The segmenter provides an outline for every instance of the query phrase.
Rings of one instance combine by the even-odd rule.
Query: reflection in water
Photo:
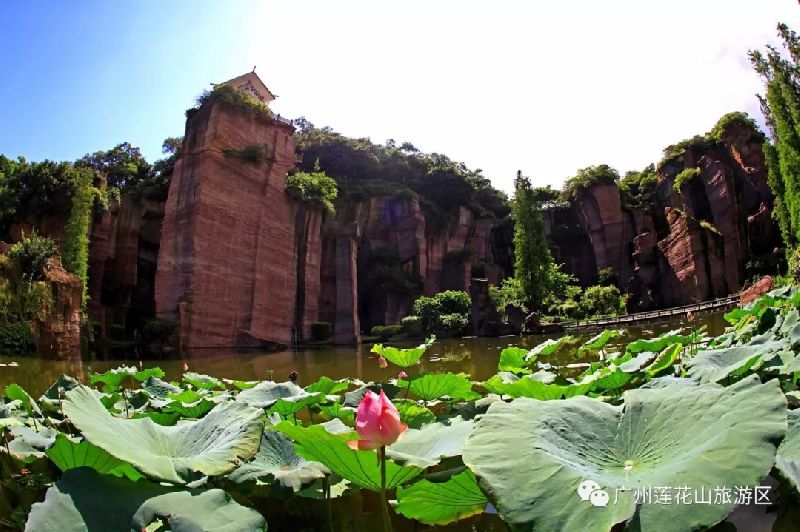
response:
[[[278,353],[253,350],[215,349],[199,349],[188,352],[184,358],[158,360],[148,359],[142,361],[144,367],[160,366],[167,374],[167,379],[179,379],[185,363],[193,371],[230,379],[253,380],[273,379],[277,381],[287,380],[290,371],[298,371],[300,385],[310,384],[323,375],[336,379],[346,377],[357,377],[364,380],[387,380],[394,377],[399,369],[393,366],[383,369],[378,367],[376,356],[370,352],[370,346],[350,347],[327,347],[290,349]],[[498,338],[458,338],[438,341],[427,351],[420,365],[405,370],[411,375],[423,372],[462,372],[470,374],[475,380],[483,380],[496,373],[500,350],[510,346],[532,347],[545,340],[547,336],[511,336]],[[87,383],[90,373],[106,371],[124,364],[138,366],[139,362],[128,352],[117,357],[101,360],[72,360],[58,361],[35,358],[15,358],[0,356],[0,363],[18,362],[18,367],[0,367],[0,387],[16,381],[35,396],[39,395],[63,373]],[[629,328],[624,336],[608,348],[610,352],[635,338],[648,337],[686,324],[674,321]],[[724,329],[724,322],[720,313],[705,315],[691,324],[696,327],[703,323],[709,324],[709,334],[718,334]],[[568,351],[547,361],[555,365],[562,365],[577,362]],[[409,342],[402,347],[415,345],[419,342]]]

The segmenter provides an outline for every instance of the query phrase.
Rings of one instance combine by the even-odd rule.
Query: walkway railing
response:
[[[739,302],[739,294],[726,297],[694,304],[653,311],[629,314],[619,316],[581,320],[573,320],[558,323],[569,331],[593,327],[604,327],[619,324],[630,324],[642,321],[647,321],[683,315],[690,311],[693,312],[700,312],[725,308],[737,305]]]

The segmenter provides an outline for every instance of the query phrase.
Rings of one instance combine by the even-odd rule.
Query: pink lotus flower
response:
[[[378,360],[378,364],[380,368],[384,368],[388,367],[388,363],[384,356],[379,356]]]
[[[404,371],[400,371],[398,374],[398,379],[404,379],[408,377],[407,373]]]
[[[353,449],[362,450],[370,450],[393,444],[407,428],[407,424],[402,424],[397,409],[381,389],[380,396],[371,391],[367,391],[361,401],[356,414],[356,429],[361,439],[348,441],[348,446]]]

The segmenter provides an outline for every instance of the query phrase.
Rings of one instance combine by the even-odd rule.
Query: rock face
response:
[[[472,306],[471,309],[471,333],[478,336],[496,336],[500,334],[502,324],[500,315],[491,299],[489,289],[489,283],[488,279],[482,279],[474,278],[471,283],[470,292]]]
[[[299,204],[284,193],[285,177],[296,161],[292,126],[280,121],[243,114],[221,101],[203,107],[188,119],[182,154],[176,163],[166,205],[155,285],[156,312],[159,317],[177,321],[181,348],[289,344],[303,337],[317,313],[315,296],[320,290],[321,241],[319,235],[322,213],[310,207],[298,214]],[[232,152],[257,145],[268,153],[265,161],[248,161]],[[298,314],[303,317],[301,327],[297,328]],[[298,286],[305,292],[298,296]]]
[[[739,305],[743,307],[755,301],[772,290],[774,285],[773,278],[768,275],[763,277],[758,281],[746,289],[741,291]]]
[[[88,317],[99,326],[101,335],[105,337],[111,324],[123,325],[129,334],[140,331],[144,322],[155,314],[154,291],[156,270],[164,211],[164,201],[126,194],[122,199],[118,208],[93,221],[91,229],[88,284]]]
[[[548,210],[545,216],[546,227],[556,261],[565,264],[564,269],[577,277],[584,286],[594,283],[598,269],[610,267],[616,271],[620,288],[628,292],[628,311],[639,311],[685,304],[725,296],[738,291],[745,279],[745,266],[750,259],[769,255],[780,243],[778,231],[770,217],[772,198],[767,182],[761,141],[751,128],[731,124],[723,133],[721,141],[708,146],[691,147],[681,154],[663,162],[658,170],[659,182],[654,204],[633,212],[622,207],[619,188],[613,184],[596,185],[583,191],[571,207]],[[674,185],[676,176],[686,168],[698,168],[699,174],[676,191]]]
[[[399,199],[388,197],[372,197],[366,200],[354,202],[343,199],[337,202],[335,219],[323,229],[323,257],[320,320],[331,322],[335,327],[368,331],[375,325],[398,324],[403,316],[411,314],[413,301],[419,295],[431,295],[447,289],[470,291],[472,276],[485,277],[494,284],[511,273],[511,226],[490,218],[478,218],[468,207],[462,207],[438,224],[432,224],[416,199]],[[357,283],[352,297],[342,295],[349,285],[349,258],[354,254],[357,267]],[[350,239],[344,251],[343,235]],[[358,323],[352,323],[354,316],[358,318]]]
[[[44,280],[50,285],[52,297],[52,304],[41,310],[38,318],[34,319],[32,325],[32,330],[38,342],[38,352],[40,356],[51,358],[71,358],[80,356],[81,349],[80,332],[81,326],[82,282],[79,278],[63,269],[60,258],[58,256],[49,258],[44,269]]]

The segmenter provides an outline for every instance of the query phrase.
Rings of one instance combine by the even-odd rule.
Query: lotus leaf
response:
[[[378,344],[374,345],[370,351],[384,357],[388,361],[400,367],[409,367],[417,364],[425,352],[435,341],[435,337],[431,337],[422,344],[415,348],[398,348],[390,346],[385,346]]]
[[[375,452],[350,449],[344,439],[328,433],[325,428],[319,425],[304,427],[294,425],[289,422],[283,422],[273,428],[287,435],[295,441],[297,454],[305,458],[322,463],[334,473],[364,488],[376,491],[380,491],[380,466]],[[387,490],[413,479],[421,472],[420,468],[412,466],[401,466],[387,459],[386,468]]]
[[[286,398],[305,394],[305,390],[293,382],[289,381],[278,383],[271,381],[263,381],[254,387],[240,392],[236,400],[258,408],[269,408],[280,398]]]
[[[143,480],[136,482],[100,474],[90,468],[80,468],[67,471],[61,479],[47,491],[44,502],[33,504],[24,530],[31,532],[74,532],[90,530],[115,531],[143,530],[159,518],[169,518],[170,529],[174,531],[193,532],[200,530],[241,531],[266,530],[266,524],[260,514],[235,502],[223,491],[218,489],[201,491],[179,491]]]
[[[528,362],[526,360],[527,355],[529,354],[529,350],[516,347],[507,347],[501,351],[498,366],[498,371],[506,371],[514,373],[530,373],[530,370],[526,367]]]
[[[442,525],[483,512],[488,503],[477,482],[474,474],[468,469],[453,476],[445,482],[436,483],[425,480],[421,480],[406,488],[400,487],[397,491],[397,512],[407,517],[429,525]]]
[[[698,504],[676,505],[635,503],[635,491],[662,486],[685,486],[708,493],[717,486],[754,486],[767,475],[774,461],[776,445],[786,430],[786,404],[776,380],[762,385],[755,375],[726,388],[714,385],[682,386],[632,390],[624,394],[624,406],[617,407],[585,397],[546,402],[520,398],[510,403],[493,402],[486,414],[478,420],[465,445],[462,459],[476,474],[503,518],[514,528],[556,531],[607,531],[615,524],[635,518],[639,530],[680,531],[710,526],[720,521],[733,509],[734,504]],[[577,490],[586,481],[595,482],[610,498],[606,506],[596,506],[582,498]]]
[[[253,457],[259,448],[262,426],[261,411],[236,402],[228,402],[219,405],[198,422],[168,426],[160,426],[148,418],[126,420],[112,416],[88,388],[82,386],[67,393],[63,406],[65,414],[76,428],[81,431],[88,441],[120,459],[129,462],[140,471],[154,478],[175,483],[184,483],[191,472],[197,471],[207,475],[221,475],[233,469],[242,461]]]
[[[788,429],[785,437],[778,448],[775,466],[794,486],[796,490],[800,490],[800,410],[793,410],[788,412]]]
[[[63,472],[82,467],[88,467],[102,474],[109,474],[119,477],[125,477],[134,481],[145,477],[128,463],[112,456],[104,450],[84,440],[77,443],[72,441],[64,435],[59,433],[56,437],[55,442],[45,453],[50,460]]]
[[[467,421],[460,417],[456,417],[440,422],[427,424],[420,429],[407,429],[398,441],[386,448],[387,455],[400,464],[409,464],[422,468],[426,468],[438,464],[442,458],[457,456],[461,455],[464,442],[472,429],[473,420]]]
[[[260,449],[253,460],[242,465],[228,475],[229,479],[235,482],[244,482],[249,480],[264,481],[277,481],[282,485],[297,491],[305,484],[329,474],[329,470],[319,462],[309,461],[297,455],[292,440],[284,434],[270,430],[265,430],[262,436]]]

